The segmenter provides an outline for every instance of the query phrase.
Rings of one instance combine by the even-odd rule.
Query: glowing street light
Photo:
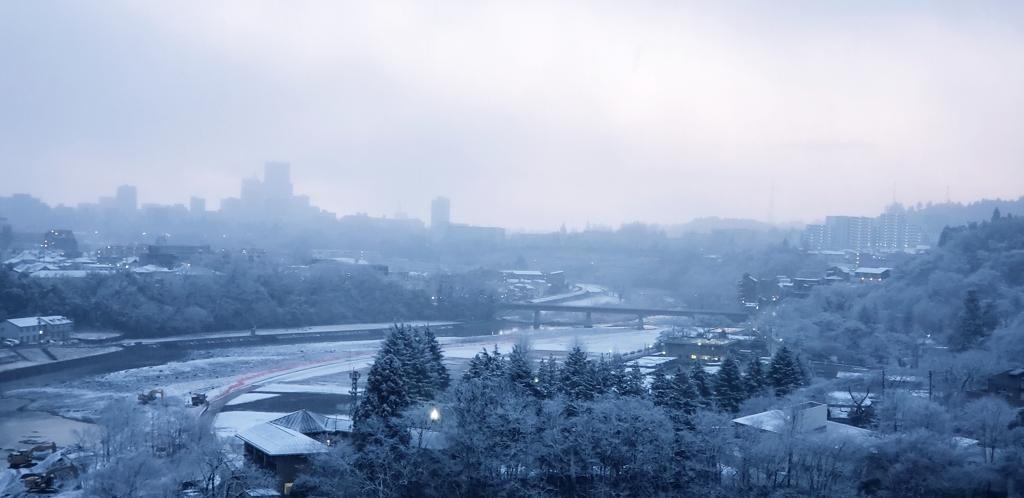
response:
[[[433,408],[430,413],[429,416],[431,420],[431,421],[435,421],[439,420],[440,416],[440,414],[437,408]]]

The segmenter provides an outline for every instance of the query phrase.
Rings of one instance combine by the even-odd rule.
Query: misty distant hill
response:
[[[1016,200],[986,199],[967,204],[949,202],[940,204],[919,205],[905,209],[898,204],[889,208],[898,212],[905,212],[908,218],[908,222],[922,224],[929,228],[933,225],[941,223],[937,228],[939,232],[944,225],[957,226],[991,219],[994,210],[998,208],[1003,216],[1010,214],[1017,216],[1024,215],[1024,195]]]
[[[773,225],[755,220],[744,219],[709,217],[695,219],[687,223],[658,226],[670,237],[677,237],[687,233],[710,233],[716,230],[749,230],[766,232],[773,228],[789,229],[794,228],[803,228],[803,223],[788,223],[784,225]]]

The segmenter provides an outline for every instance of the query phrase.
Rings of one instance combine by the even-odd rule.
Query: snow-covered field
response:
[[[350,387],[348,373],[357,369],[365,376],[380,344],[377,340],[255,346],[192,352],[185,360],[162,365],[137,368],[78,379],[51,386],[10,391],[5,395],[33,400],[26,410],[43,411],[78,420],[94,419],[107,402],[116,398],[133,398],[152,389],[163,389],[166,403],[187,404],[190,393],[206,393],[211,401],[244,392],[229,402],[233,409],[242,409],[220,413],[214,423],[219,433],[226,435],[243,426],[250,426],[283,414],[246,411],[244,404],[297,393],[332,394],[347,394]],[[496,345],[501,352],[508,352],[524,337],[531,342],[537,359],[551,354],[561,358],[572,344],[581,344],[595,357],[604,354],[639,350],[654,343],[663,328],[653,327],[640,331],[631,328],[596,327],[592,329],[565,327],[536,330],[523,330],[480,337],[445,337],[439,339],[449,363],[457,371],[472,357],[486,347],[490,352]]]
[[[590,329],[565,327],[536,330],[523,330],[482,337],[448,337],[439,339],[449,364],[456,369],[485,348],[490,352],[496,345],[500,352],[509,353],[515,344],[525,337],[531,344],[536,357],[541,358],[552,354],[560,358],[574,344],[580,343],[593,355],[639,350],[654,343],[662,329],[656,328],[640,331],[629,328],[606,328],[598,327]],[[378,340],[346,343],[330,343],[335,347],[334,353],[344,350],[343,359],[252,378],[246,385],[255,389],[232,400],[229,404],[234,407],[284,394],[309,393],[347,395],[350,388],[349,371],[358,370],[365,376],[376,352]],[[226,436],[283,415],[277,412],[241,411],[226,411],[218,414],[214,423],[218,434]]]
[[[235,433],[305,407],[297,405],[281,411],[281,405],[304,396],[347,395],[350,387],[349,372],[359,370],[365,376],[379,346],[379,340],[360,341],[254,346],[191,352],[184,360],[155,366],[136,368],[82,378],[44,387],[15,390],[4,393],[4,397],[31,400],[23,413],[46,412],[77,420],[87,421],[96,417],[108,401],[118,398],[132,399],[152,389],[163,389],[166,403],[187,404],[191,393],[206,393],[212,402],[228,397],[225,409],[214,417],[213,427],[217,434],[233,443]],[[654,343],[664,328],[653,324],[669,325],[652,318],[648,330],[638,331],[629,326],[584,328],[565,327],[515,330],[511,332],[479,337],[444,337],[439,339],[449,364],[457,376],[470,358],[485,348],[490,352],[496,345],[503,354],[509,352],[515,344],[525,338],[531,343],[536,358],[562,357],[572,345],[581,343],[594,358],[603,354],[640,350]],[[26,416],[18,430],[27,434],[52,428],[54,417],[40,413],[36,420]],[[268,401],[280,411],[258,411],[252,408]],[[40,427],[29,427],[34,420]],[[325,414],[337,415],[336,411]]]
[[[441,338],[446,357],[452,359],[461,358],[466,359],[471,358],[485,347],[490,351],[496,344],[501,352],[508,352],[523,336],[530,341],[535,352],[545,354],[550,353],[560,356],[576,342],[583,344],[586,350],[594,356],[602,354],[639,350],[654,344],[663,328],[653,327],[641,331],[625,327],[620,328],[604,327],[587,328],[565,327],[536,330],[520,330],[513,333],[496,335],[487,337],[459,338]]]
[[[226,406],[232,406],[249,403],[265,399],[271,399],[279,396],[279,394],[271,394],[254,392],[252,393],[246,393],[239,396],[226,403]]]
[[[275,383],[258,388],[255,392],[260,393],[313,393],[336,394],[348,394],[350,389],[336,384],[293,384]]]

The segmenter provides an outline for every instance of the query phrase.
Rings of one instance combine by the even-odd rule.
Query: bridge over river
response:
[[[535,329],[540,327],[540,315],[541,311],[556,312],[585,313],[585,328],[592,328],[592,313],[633,315],[638,317],[638,330],[642,330],[644,326],[643,317],[656,316],[683,316],[687,317],[708,316],[721,316],[738,323],[748,319],[750,315],[741,311],[669,309],[641,308],[594,306],[535,303],[505,303],[497,305],[498,311],[534,311],[533,325]]]

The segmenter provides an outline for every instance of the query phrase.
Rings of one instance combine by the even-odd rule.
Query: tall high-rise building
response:
[[[264,220],[282,221],[296,219],[322,219],[326,216],[334,216],[330,213],[322,212],[319,208],[310,204],[309,197],[304,195],[297,196],[293,194],[293,186],[290,180],[290,164],[286,162],[271,162],[265,162],[263,180],[259,179],[255,174],[250,178],[243,179],[239,198],[229,198],[221,200],[220,211],[228,218],[247,221]]]
[[[125,185],[117,187],[116,194],[114,203],[118,211],[125,212],[134,212],[138,210],[137,191],[136,186]]]
[[[267,198],[276,199],[290,199],[293,195],[293,187],[290,181],[290,164],[285,162],[265,162],[264,185],[265,194]]]
[[[831,228],[827,225],[810,224],[806,226],[804,233],[801,236],[801,243],[804,248],[808,250],[818,251],[822,250],[831,249]]]
[[[242,180],[241,193],[240,197],[242,202],[248,204],[262,204],[262,201],[265,199],[264,184],[258,179],[254,177],[252,178],[246,178]]]
[[[924,234],[921,226],[907,223],[906,216],[901,214],[884,214],[876,218],[841,216],[827,216],[825,225],[808,225],[801,237],[802,246],[809,250],[820,250],[824,249],[865,251],[873,249],[880,250],[896,250],[913,249],[924,243]]]
[[[205,212],[205,203],[206,205],[205,199],[192,196],[190,200],[190,212],[194,214]]]
[[[915,249],[921,245],[925,245],[925,237],[923,227],[920,225],[907,223],[906,228],[906,235],[904,248]]]
[[[859,251],[870,249],[872,245],[872,219],[867,217],[835,216],[826,216],[826,224],[830,232],[830,241],[828,245],[830,249],[850,249]]]
[[[905,214],[890,214],[886,213],[879,216],[876,220],[875,247],[882,249],[891,249],[895,250],[916,249],[918,245],[923,245],[925,241],[923,228],[919,225],[908,223]]]
[[[450,225],[450,200],[444,197],[438,197],[431,202],[431,228],[436,229],[445,228]]]
[[[906,217],[901,214],[882,214],[876,220],[876,228],[874,246],[883,249],[902,249],[906,247],[906,234],[907,228]]]

